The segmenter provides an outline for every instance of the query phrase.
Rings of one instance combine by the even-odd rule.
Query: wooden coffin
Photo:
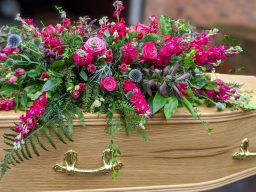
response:
[[[74,124],[76,125],[74,137],[75,142],[66,145],[59,143],[56,150],[52,149],[50,152],[42,151],[40,157],[34,156],[31,160],[26,161],[10,170],[7,173],[0,182],[0,192],[61,191],[125,191],[202,191],[219,187],[256,174],[256,157],[252,157],[242,160],[237,160],[232,157],[235,152],[239,152],[241,141],[247,137],[250,141],[249,151],[256,152],[256,113],[250,112],[232,111],[228,109],[222,112],[217,112],[215,108],[200,107],[202,119],[208,122],[210,127],[213,128],[213,134],[209,136],[205,127],[199,122],[193,119],[184,109],[180,108],[168,123],[162,114],[156,115],[147,127],[147,131],[150,141],[144,142],[135,134],[127,137],[123,131],[116,137],[116,141],[120,146],[122,150],[122,156],[118,157],[124,166],[118,179],[113,181],[110,174],[84,175],[58,173],[53,170],[53,166],[57,163],[62,163],[65,152],[71,149],[75,150],[78,154],[78,161],[77,166],[84,169],[94,169],[101,166],[101,156],[102,152],[108,144],[109,140],[104,131],[105,121],[105,117],[94,114],[86,114],[87,128],[78,127],[78,120]],[[244,89],[249,91],[256,90],[256,77],[221,75],[221,78],[229,82],[235,82],[244,83]],[[18,122],[18,115],[13,112],[0,112],[0,134],[2,135],[14,122]],[[256,93],[253,101],[256,101]],[[3,141],[0,142],[2,149]]]

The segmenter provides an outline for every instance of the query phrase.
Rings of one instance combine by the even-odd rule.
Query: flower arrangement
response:
[[[139,24],[132,26],[127,26],[126,21],[120,16],[124,8],[122,1],[117,1],[113,4],[115,9],[112,21],[105,17],[99,20],[99,27],[96,27],[96,21],[86,17],[81,17],[73,25],[63,9],[58,7],[62,20],[60,24],[44,26],[41,30],[31,19],[22,18],[18,15],[16,19],[22,25],[12,27],[6,26],[2,27],[0,33],[0,110],[22,110],[26,112],[20,116],[20,122],[10,129],[10,133],[4,133],[4,140],[8,148],[4,150],[6,154],[1,164],[1,177],[13,165],[30,158],[32,152],[39,156],[38,146],[47,150],[41,138],[41,134],[44,134],[51,145],[56,148],[55,142],[49,133],[50,129],[62,143],[72,141],[73,129],[72,121],[75,116],[80,119],[81,125],[86,125],[83,113],[93,113],[106,114],[106,133],[110,135],[110,143],[108,148],[114,153],[112,161],[116,161],[114,156],[120,153],[120,149],[114,141],[114,135],[123,127],[128,135],[134,130],[146,140],[145,128],[147,123],[161,109],[168,121],[179,107],[186,107],[194,118],[202,121],[196,107],[200,105],[216,106],[217,110],[223,110],[227,107],[246,110],[256,110],[255,106],[249,103],[250,97],[240,93],[238,84],[226,83],[219,79],[212,81],[208,72],[212,72],[228,57],[242,52],[241,46],[214,46],[210,44],[217,33],[216,29],[199,33],[195,32],[192,26],[181,20],[173,20],[165,16],[151,16],[149,25]],[[120,118],[115,118],[114,113],[120,113]]]

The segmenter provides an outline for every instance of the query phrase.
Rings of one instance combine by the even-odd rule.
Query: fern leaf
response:
[[[16,164],[12,158],[10,154],[9,153],[6,159],[8,163],[14,165],[12,166],[16,166]]]
[[[17,156],[20,161],[24,161],[22,157],[21,156],[18,151],[14,151],[15,155]]]
[[[47,139],[52,146],[53,147],[56,149],[56,146],[51,136],[47,127],[45,127],[44,126],[43,131]]]
[[[73,136],[69,135],[67,128],[63,120],[59,120],[59,122],[58,122],[60,127],[62,130],[64,134],[64,135],[69,141],[73,142],[72,137]]]
[[[84,127],[86,127],[84,115],[82,111],[77,107],[75,109],[75,115],[76,113],[78,117],[81,125]]]
[[[35,145],[34,141],[34,137],[29,137],[29,140],[32,148],[34,152],[37,156],[40,156],[38,151]]]
[[[24,149],[23,145],[20,151],[22,155],[22,157],[26,159],[26,160],[30,160],[29,159],[26,154],[24,150]]]
[[[57,137],[62,143],[66,144],[66,141],[64,140],[59,132],[57,127],[53,121],[50,125],[51,128]]]
[[[30,159],[31,158],[32,158],[28,145],[28,141],[26,140],[25,139],[24,144],[26,152]]]
[[[13,143],[10,143],[6,141],[4,141],[5,144],[11,147],[13,147]]]
[[[12,152],[10,155],[13,160],[17,163],[19,164],[20,162],[15,156]]]
[[[68,133],[72,138],[74,130],[73,129],[73,118],[70,114],[69,112],[65,112],[64,115],[67,121],[68,127]]]
[[[39,144],[41,148],[45,150],[45,151],[49,151],[44,145],[40,135],[38,132],[36,132],[35,137],[36,137]]]

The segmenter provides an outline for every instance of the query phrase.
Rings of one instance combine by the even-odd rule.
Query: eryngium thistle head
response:
[[[10,34],[7,39],[7,44],[12,47],[17,47],[21,44],[22,40],[20,36],[16,34]]]
[[[130,71],[129,75],[129,79],[134,82],[137,83],[139,83],[142,79],[142,72],[141,71],[137,69],[134,69]]]

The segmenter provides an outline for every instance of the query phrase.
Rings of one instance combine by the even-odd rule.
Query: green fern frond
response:
[[[63,136],[69,141],[73,141],[72,136],[74,131],[73,124],[73,119],[75,115],[79,117],[81,125],[85,127],[85,122],[83,114],[80,109],[76,108],[69,108],[73,110],[71,110],[62,112],[62,118],[58,118],[54,117],[45,124],[37,127],[34,131],[30,133],[28,137],[23,139],[23,143],[18,150],[13,150],[14,144],[13,146],[14,137],[18,134],[12,133],[8,133],[4,134],[4,142],[11,148],[3,149],[6,153],[3,159],[0,164],[0,178],[5,174],[7,170],[11,168],[11,166],[15,166],[25,160],[28,160],[32,158],[32,154],[39,156],[40,154],[39,147],[48,152],[48,150],[42,140],[42,135],[44,135],[47,141],[52,147],[56,149],[56,145],[54,140],[53,135],[55,135],[57,139],[61,141],[62,143],[67,144]],[[10,129],[13,130],[15,129]]]

